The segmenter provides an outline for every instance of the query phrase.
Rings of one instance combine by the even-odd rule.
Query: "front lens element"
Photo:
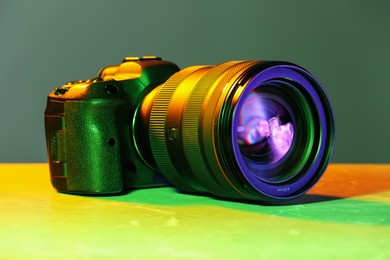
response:
[[[253,91],[241,93],[234,117],[239,115],[236,121],[237,127],[232,126],[236,128],[237,142],[233,141],[234,145],[238,144],[239,150],[235,155],[243,172],[254,175],[258,179],[266,183],[279,184],[299,175],[304,167],[309,167],[305,164],[313,159],[309,158],[316,152],[314,142],[314,140],[318,140],[321,130],[315,131],[315,125],[319,125],[318,115],[315,115],[311,107],[315,107],[312,100],[307,92],[296,84],[292,84],[288,79],[268,79],[263,81],[258,85],[248,82],[247,87],[254,87]],[[265,138],[260,138],[259,142],[248,142],[248,140],[253,140],[253,136],[259,137],[259,131],[266,134]],[[250,123],[247,131],[243,131],[243,125],[251,121],[257,121],[262,123],[258,125]]]
[[[139,140],[150,140],[150,148],[143,149],[153,154],[142,158],[154,157],[153,164],[172,184],[185,191],[199,193],[211,193],[217,196],[232,199],[244,199],[269,201],[289,199],[303,194],[316,183],[324,171],[330,159],[334,138],[334,124],[332,111],[326,94],[313,76],[303,69],[293,64],[284,62],[234,61],[214,66],[189,67],[175,74],[165,83],[149,94],[145,101],[140,110],[142,125],[147,127],[148,138],[139,138]]]
[[[245,101],[239,115],[239,124],[237,128],[237,137],[241,150],[248,158],[261,163],[275,163],[285,156],[290,149],[294,136],[294,127],[292,117],[290,113],[291,109],[285,104],[281,98],[270,93],[265,92],[260,89],[251,92]]]

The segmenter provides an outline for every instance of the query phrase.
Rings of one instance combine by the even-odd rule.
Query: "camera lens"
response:
[[[233,61],[214,66],[196,66],[187,68],[176,73],[163,84],[154,89],[145,99],[139,111],[139,127],[143,129],[135,139],[142,143],[140,153],[147,163],[163,174],[173,185],[185,191],[196,193],[211,193],[220,197],[232,199],[247,199],[268,201],[290,199],[305,193],[319,180],[329,162],[333,147],[334,137],[334,120],[329,100],[317,80],[308,72],[297,65],[285,62],[257,61]]]

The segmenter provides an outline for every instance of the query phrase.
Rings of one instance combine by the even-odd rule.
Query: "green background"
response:
[[[183,1],[14,1],[0,1],[0,162],[46,162],[43,117],[47,94],[54,88],[70,80],[85,79],[95,75],[101,67],[119,63],[124,56],[157,55],[177,63],[181,68],[197,64],[213,64],[236,59],[262,59],[291,61],[304,67],[314,74],[324,86],[333,104],[337,126],[337,142],[332,162],[353,162],[390,163],[390,139],[388,135],[390,124],[390,110],[388,78],[390,74],[389,58],[390,34],[390,1]]]

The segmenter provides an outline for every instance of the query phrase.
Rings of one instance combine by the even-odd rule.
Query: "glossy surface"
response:
[[[12,165],[2,164],[0,168],[0,259],[78,259],[82,258],[99,259],[158,259],[258,259],[262,257],[266,259],[390,259],[390,165],[330,165],[324,176],[309,194],[296,201],[284,206],[268,206],[219,200],[209,197],[182,194],[169,187],[135,190],[119,196],[89,197],[61,194],[56,192],[50,185],[48,168],[46,164],[28,164]]]

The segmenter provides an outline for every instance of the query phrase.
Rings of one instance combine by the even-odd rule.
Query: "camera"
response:
[[[333,113],[328,97],[318,81],[305,69],[292,63],[280,61],[231,61],[216,65],[193,66],[180,70],[176,64],[154,56],[126,57],[120,65],[106,67],[100,70],[97,76],[91,79],[70,82],[53,90],[48,96],[45,114],[45,126],[47,150],[52,186],[60,192],[79,194],[115,194],[127,189],[172,185],[185,192],[197,194],[210,194],[224,199],[276,202],[294,198],[306,193],[322,176],[330,160],[334,144],[335,129]]]

